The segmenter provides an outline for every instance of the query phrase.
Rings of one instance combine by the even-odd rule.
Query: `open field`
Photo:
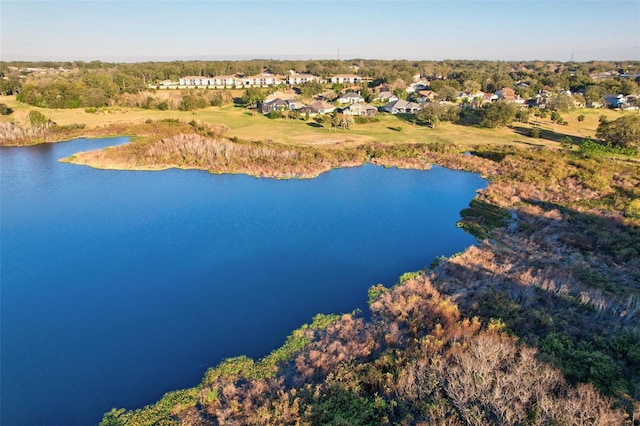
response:
[[[486,129],[475,126],[443,123],[435,129],[415,125],[395,116],[384,114],[379,115],[380,122],[353,125],[349,130],[320,127],[313,121],[277,119],[273,120],[249,110],[231,105],[212,107],[196,111],[164,111],[122,107],[105,108],[96,113],[87,113],[83,108],[73,109],[51,109],[37,108],[17,102],[14,96],[1,96],[0,100],[15,110],[11,116],[2,116],[0,120],[26,124],[29,110],[39,110],[48,118],[60,125],[85,124],[87,130],[106,127],[115,124],[142,123],[148,120],[177,119],[184,121],[196,121],[215,124],[224,124],[230,128],[226,136],[249,140],[276,141],[281,143],[300,145],[354,145],[371,142],[392,143],[440,143],[462,145],[509,144],[529,146],[556,146],[562,137],[571,136],[575,141],[587,137],[594,137],[600,115],[605,115],[611,120],[619,117],[622,112],[600,109],[596,110],[588,109],[575,110],[562,115],[569,125],[554,125],[547,119],[532,118],[529,124],[516,123],[510,128]],[[527,136],[529,130],[534,123],[542,129],[542,137],[535,139]],[[576,119],[581,113],[586,119],[581,123]],[[637,112],[628,112],[624,114],[634,114]]]

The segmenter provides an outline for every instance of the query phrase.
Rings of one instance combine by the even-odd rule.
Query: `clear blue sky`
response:
[[[549,0],[471,1],[323,1],[319,0],[275,1],[52,1],[0,0],[0,60],[72,60],[133,61],[156,60],[273,58],[280,59],[337,58],[339,49],[340,58],[417,59],[562,60],[640,60],[640,1],[592,0],[554,1]]]

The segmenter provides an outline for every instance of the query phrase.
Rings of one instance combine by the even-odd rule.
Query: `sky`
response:
[[[117,62],[184,60],[283,59],[382,59],[441,60],[445,59],[586,61],[593,60],[640,60],[640,1],[594,0],[559,1],[555,0],[472,0],[428,0],[332,1],[314,0],[244,1],[109,0],[59,1],[0,0],[0,60],[69,61],[73,60]]]

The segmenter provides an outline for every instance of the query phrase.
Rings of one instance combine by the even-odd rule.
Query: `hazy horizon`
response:
[[[3,0],[0,4],[0,61],[76,61],[133,62],[187,60],[227,60],[272,59],[282,60],[333,59],[429,60],[578,61],[604,60],[609,61],[640,60],[640,2],[587,0],[569,1],[368,1],[207,1],[54,1]]]

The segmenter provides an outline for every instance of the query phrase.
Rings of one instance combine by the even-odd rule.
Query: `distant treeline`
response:
[[[285,74],[291,71],[306,72],[323,77],[344,73],[353,73],[369,79],[372,88],[384,83],[403,90],[417,74],[431,81],[432,90],[447,88],[458,90],[492,92],[506,87],[513,88],[523,98],[532,97],[542,89],[581,91],[588,101],[597,101],[608,93],[634,94],[638,92],[638,80],[636,76],[640,71],[640,61],[612,62],[570,62],[566,63],[535,61],[514,62],[449,60],[444,61],[370,60],[355,59],[351,60],[310,60],[298,61],[276,60],[226,61],[185,61],[128,63],[81,62],[0,62],[0,94],[19,94],[19,100],[32,105],[53,108],[98,107],[118,103],[122,94],[136,94],[148,89],[148,85],[166,80],[176,81],[181,77],[189,75],[211,76],[241,73],[251,75],[266,71],[276,74]]]

